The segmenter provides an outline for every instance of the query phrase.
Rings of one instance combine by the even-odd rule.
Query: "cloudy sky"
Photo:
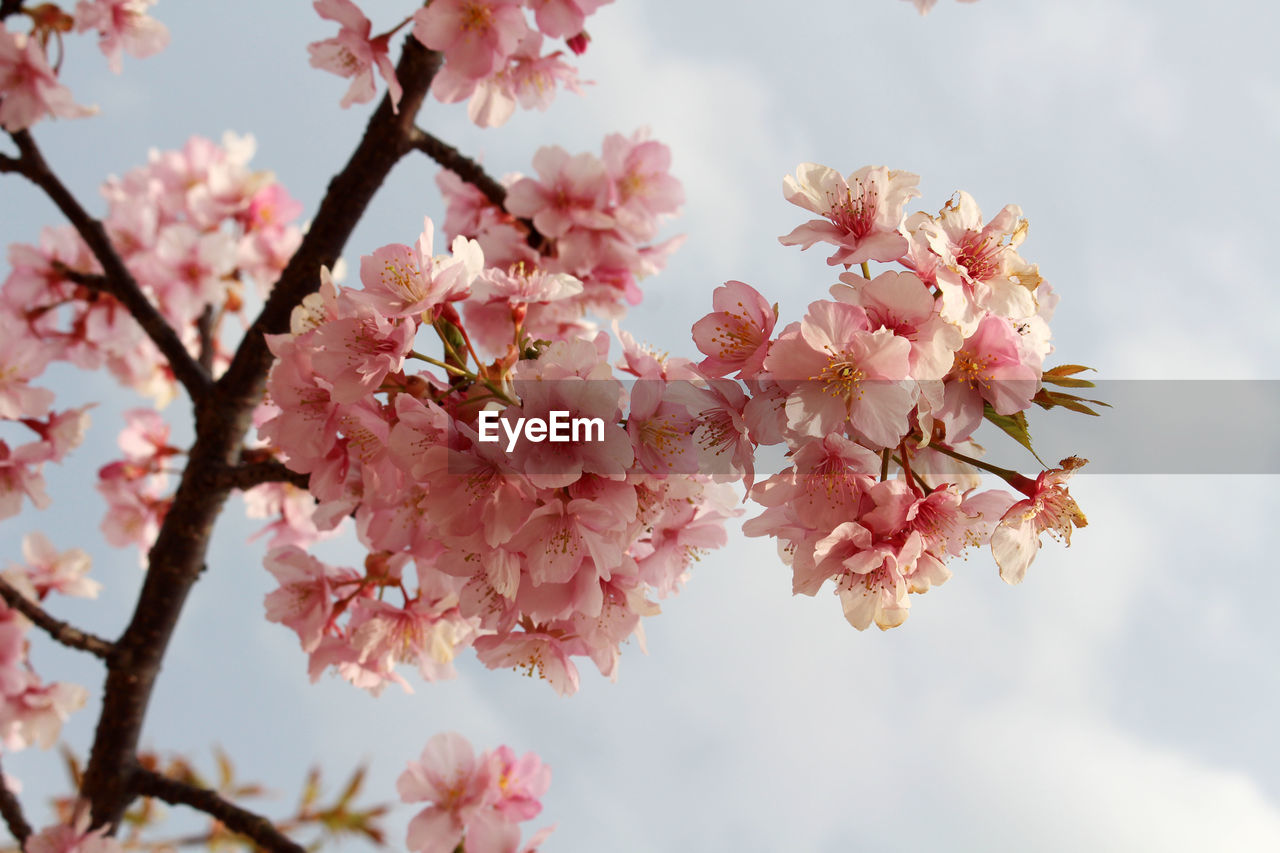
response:
[[[306,765],[319,760],[335,777],[368,760],[373,798],[394,799],[394,779],[434,732],[458,730],[478,746],[537,750],[554,770],[543,821],[559,824],[548,851],[1280,850],[1280,757],[1271,731],[1279,698],[1273,476],[1187,475],[1172,451],[1146,475],[1079,474],[1072,489],[1090,520],[1068,550],[1050,542],[1018,589],[1002,585],[988,553],[972,553],[946,585],[913,602],[911,620],[888,634],[853,631],[832,595],[796,599],[771,543],[731,534],[729,546],[700,562],[687,589],[646,626],[650,654],[626,647],[617,684],[586,674],[580,694],[564,700],[543,684],[463,661],[458,680],[374,699],[334,678],[310,685],[294,634],[263,620],[262,596],[274,586],[233,504],[170,650],[145,730],[145,745],[207,758],[212,744],[225,746],[245,773],[286,794],[270,808],[286,810]],[[925,19],[900,0],[777,3],[619,0],[590,20],[593,43],[580,68],[596,85],[494,130],[469,126],[463,108],[428,103],[419,123],[501,172],[524,170],[540,144],[597,152],[604,133],[647,127],[671,146],[688,205],[671,230],[689,239],[625,324],[635,335],[677,355],[693,355],[688,328],[709,309],[711,289],[729,278],[751,282],[794,319],[834,281],[820,254],[781,247],[775,239],[806,217],[781,199],[781,177],[806,160],[848,171],[876,163],[921,174],[922,209],[936,210],[956,188],[972,193],[987,213],[1018,202],[1032,223],[1023,251],[1060,292],[1053,360],[1092,364],[1108,379],[1170,380],[1127,411],[1127,439],[1166,442],[1179,423],[1208,417],[1223,435],[1198,471],[1246,471],[1275,433],[1271,420],[1209,409],[1181,380],[1276,379],[1279,300],[1267,268],[1280,184],[1280,71],[1272,49],[1280,12],[1260,0],[1222,7],[1132,0],[944,1]],[[272,169],[310,211],[359,136],[367,111],[338,109],[345,82],[307,67],[305,44],[331,32],[305,5],[240,2],[211,6],[162,2],[155,11],[174,31],[171,49],[114,77],[83,41],[68,61],[67,78],[80,102],[100,105],[101,117],[37,127],[48,157],[83,198],[96,202],[96,184],[195,134],[254,133],[258,168]],[[45,529],[60,547],[86,547],[107,590],[99,602],[58,601],[57,613],[110,636],[122,627],[141,579],[135,555],[97,545],[102,502],[79,475],[111,459],[121,410],[137,403],[87,375],[51,372],[61,403],[104,398],[88,443],[50,480],[57,507],[0,524],[0,564],[16,558],[24,530]],[[348,262],[385,243],[413,240],[424,216],[443,214],[428,162],[399,166],[348,246]],[[95,698],[64,730],[76,750],[90,743],[102,671],[81,656],[38,641],[31,655],[42,675],[85,683]],[[32,241],[57,212],[12,176],[0,183],[0,226],[5,239]],[[36,750],[4,757],[38,823],[43,796],[66,789],[54,755]],[[1117,445],[1048,447],[1046,455],[1126,454]],[[376,25],[390,24],[406,4],[368,3]],[[397,842],[413,809],[402,806],[393,824]]]

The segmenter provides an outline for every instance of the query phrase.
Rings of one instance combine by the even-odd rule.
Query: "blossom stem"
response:
[[[869,265],[867,261],[863,261],[861,264],[861,271],[865,279],[870,280],[872,279],[869,269]]]
[[[470,370],[425,355],[416,351],[410,351],[409,356],[441,368],[452,374],[466,378],[481,384],[489,390],[493,398],[499,399],[511,405],[518,405],[517,401],[505,393],[491,381]],[[452,353],[452,347],[445,341],[446,348]]]
[[[900,462],[907,476],[907,482],[912,491],[923,497],[924,495],[918,487],[916,481],[920,479],[913,472],[910,465],[909,451],[905,437],[900,443],[899,450],[901,457]]]
[[[1015,471],[999,467],[965,455],[939,444],[930,444],[932,448],[938,452],[998,476],[1022,492],[1030,494],[1026,489],[1030,488],[1034,492],[1034,481]]]

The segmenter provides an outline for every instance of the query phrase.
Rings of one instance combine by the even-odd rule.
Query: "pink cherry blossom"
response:
[[[337,36],[310,44],[311,65],[354,80],[339,105],[345,108],[354,103],[367,103],[377,95],[373,73],[374,67],[388,84],[388,94],[394,110],[398,110],[402,90],[389,57],[389,34],[371,38],[372,23],[351,0],[315,0],[313,7],[322,18],[338,22],[342,26]]]
[[[926,280],[936,284],[942,293],[941,308],[943,317],[959,325],[968,336],[986,311],[1011,319],[1022,319],[1037,313],[1033,293],[1041,280],[1037,268],[1023,259],[1016,250],[1027,234],[1027,222],[1018,206],[1008,204],[984,226],[982,213],[973,197],[964,192],[957,192],[935,218],[923,213],[914,214],[904,226],[912,235],[911,262]]]
[[[907,240],[899,233],[905,201],[919,195],[917,175],[880,167],[863,167],[846,178],[828,167],[805,162],[798,167],[796,177],[787,176],[784,180],[784,195],[788,201],[820,215],[825,219],[812,220],[779,239],[783,245],[800,245],[804,250],[820,241],[835,245],[838,249],[828,260],[828,264],[856,264],[871,260],[892,261],[901,257],[908,249]]]
[[[601,6],[612,2],[612,0],[526,0],[527,4],[535,13],[535,19],[539,30],[548,36],[555,38],[570,37],[582,32],[586,16],[592,14]]]
[[[99,48],[107,58],[112,71],[119,74],[122,69],[122,51],[138,58],[144,58],[157,54],[169,44],[170,35],[166,26],[147,14],[147,10],[157,0],[79,0],[75,8],[76,29],[79,33],[95,28],[99,34]]]
[[[1060,462],[1060,467],[1040,473],[1033,484],[1023,490],[1027,498],[1011,505],[991,535],[991,547],[1002,579],[1012,585],[1022,581],[1040,546],[1040,535],[1046,531],[1069,545],[1073,527],[1087,526],[1087,519],[1067,490],[1066,482],[1087,460],[1070,457]]]
[[[43,534],[37,531],[23,537],[22,547],[25,564],[20,566],[12,566],[4,572],[7,577],[18,573],[25,576],[34,589],[37,598],[42,599],[53,591],[66,595],[90,598],[96,598],[101,588],[101,584],[85,576],[91,566],[90,556],[80,548],[72,548],[60,553]]]
[[[413,34],[425,47],[444,52],[446,64],[459,73],[478,79],[494,73],[516,49],[528,28],[519,0],[435,0],[426,7],[415,13]]]
[[[712,292],[713,313],[709,314],[694,324],[692,331],[694,343],[707,357],[699,365],[699,369],[711,376],[721,377],[735,373],[744,378],[751,378],[761,371],[776,320],[775,311],[761,294],[749,285],[738,281],[729,281]]]
[[[332,384],[331,397],[337,403],[352,403],[379,387],[387,374],[399,370],[412,345],[415,327],[411,321],[399,321],[387,318],[366,303],[351,301],[343,316],[320,327],[316,332],[312,359],[316,369],[328,377]]]
[[[454,239],[451,256],[433,256],[434,226],[428,217],[415,248],[392,243],[361,259],[360,275],[364,288],[360,298],[367,300],[383,315],[390,318],[415,316],[431,310],[438,304],[464,298],[468,293],[474,279],[484,268],[483,252],[475,241],[460,237]]]
[[[266,620],[283,624],[297,633],[304,651],[312,652],[317,649],[332,618],[334,592],[339,586],[359,579],[354,570],[329,566],[296,547],[290,546],[272,550],[265,559],[265,566],[279,582],[280,588],[265,596]]]
[[[545,55],[541,54],[543,35],[535,30],[528,30],[516,49],[496,71],[482,78],[476,78],[449,65],[443,67],[432,82],[432,94],[443,103],[453,103],[469,98],[468,117],[480,127],[495,127],[504,124],[512,115],[517,104],[526,109],[536,108],[544,112],[552,103],[558,85],[581,95],[580,82],[575,68],[561,59],[562,52],[556,51]]]
[[[107,836],[110,826],[104,825],[90,831],[90,811],[86,802],[77,805],[74,816],[69,824],[60,824],[48,827],[29,837],[23,847],[24,853],[123,853],[124,849],[119,842]]]
[[[831,287],[831,294],[837,301],[860,306],[865,310],[872,328],[886,328],[911,342],[910,375],[917,380],[939,380],[948,372],[963,341],[963,336],[958,328],[941,317],[934,296],[919,278],[910,272],[888,271],[869,281],[856,273],[845,273],[840,276],[842,284]]]
[[[410,822],[406,844],[409,849],[421,853],[451,853],[462,841],[467,830],[489,803],[495,781],[493,764],[483,758],[477,759],[470,744],[460,735],[453,732],[432,736],[417,761],[410,762],[397,781],[397,790],[403,803],[430,802],[430,806],[418,813]]]
[[[1028,408],[1039,384],[1039,371],[1025,362],[1019,347],[1019,337],[1007,320],[988,313],[956,353],[951,369],[946,378],[943,407],[935,414],[948,424],[948,438],[957,441],[967,439],[981,423],[984,415],[984,404],[989,404],[997,414],[1010,415]]]
[[[538,230],[550,238],[562,237],[573,227],[596,229],[610,228],[615,222],[603,209],[611,199],[612,187],[605,164],[592,154],[584,153],[571,156],[559,145],[540,148],[532,160],[541,180],[523,178],[511,186],[506,202],[507,210],[515,216],[532,218]]]
[[[30,38],[27,34],[9,32],[0,21],[0,126],[11,133],[28,128],[47,114],[68,119],[92,115],[97,109],[75,105],[70,91],[60,83],[49,65],[42,47],[36,39]]]
[[[846,420],[879,447],[895,446],[907,430],[907,415],[915,403],[914,383],[906,381],[909,369],[910,342],[886,329],[872,331],[865,310],[841,303],[822,301],[813,303],[799,328],[785,333],[772,344],[764,366],[790,390],[786,406],[788,426],[807,435],[820,436],[840,429]]]

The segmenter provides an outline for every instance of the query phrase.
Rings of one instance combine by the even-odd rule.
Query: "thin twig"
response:
[[[89,247],[104,270],[105,290],[117,299],[134,318],[162,353],[178,381],[183,384],[194,401],[199,402],[207,393],[212,383],[209,375],[190,354],[178,335],[145,294],[113,246],[101,222],[91,217],[48,165],[29,132],[24,130],[10,134],[22,155],[16,160],[7,157],[10,164],[16,163],[16,171],[41,188],[72,224]]]
[[[133,790],[139,794],[156,798],[173,805],[186,805],[213,817],[229,829],[247,837],[264,849],[284,853],[305,853],[305,848],[288,838],[268,819],[242,808],[223,798],[213,791],[197,787],[142,768],[136,768],[131,777]]]
[[[0,595],[10,607],[24,615],[53,639],[63,645],[87,652],[105,660],[109,659],[114,651],[114,643],[79,629],[51,616],[36,603],[28,599],[5,579],[0,576]]]
[[[308,489],[310,475],[293,471],[280,462],[272,460],[253,462],[246,462],[224,469],[222,480],[227,486],[242,490],[247,490],[264,483],[275,482],[285,482],[302,489]]]
[[[441,166],[453,172],[464,181],[473,185],[495,206],[504,211],[507,189],[487,173],[479,163],[463,154],[459,150],[420,128],[413,127],[409,141],[413,147],[425,154]],[[540,233],[531,220],[519,217],[518,221],[529,231],[528,244],[539,250],[550,242]]]
[[[0,769],[0,813],[14,838],[18,841],[20,846],[24,846],[27,839],[32,833],[32,828],[25,818],[21,805],[14,794],[3,781],[3,771]]]

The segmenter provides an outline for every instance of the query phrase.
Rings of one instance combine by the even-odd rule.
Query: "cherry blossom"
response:
[[[170,36],[167,27],[147,14],[147,10],[157,0],[79,0],[75,6],[76,31],[98,30],[99,36],[99,48],[106,57],[113,72],[120,73],[122,69],[122,53],[126,52],[137,58],[144,58],[157,54],[169,44]]]
[[[389,33],[372,38],[370,21],[351,0],[316,0],[313,4],[316,12],[323,18],[337,22],[341,25],[338,36],[310,44],[311,65],[353,80],[340,104],[344,109],[355,103],[368,103],[377,94],[373,74],[375,68],[387,83],[389,95],[393,108],[397,110],[402,91],[389,56]]]
[[[1087,460],[1072,457],[1060,461],[1060,467],[1040,473],[1032,485],[1023,489],[1026,499],[1014,503],[1003,516],[991,535],[992,554],[1000,568],[1000,577],[1010,584],[1020,583],[1041,546],[1040,535],[1046,531],[1069,544],[1073,527],[1087,526],[1087,519],[1067,490],[1066,482]]]
[[[9,32],[0,21],[0,126],[11,133],[26,129],[47,114],[63,118],[76,118],[92,115],[96,110],[75,104],[69,89],[62,85],[49,65],[43,49],[37,40],[23,33]]]

